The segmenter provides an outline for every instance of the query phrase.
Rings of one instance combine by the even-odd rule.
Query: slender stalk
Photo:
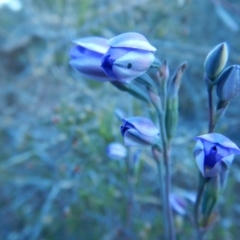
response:
[[[168,234],[169,228],[168,223],[169,222],[165,220],[169,217],[167,217],[166,199],[165,188],[164,180],[163,165],[163,160],[162,162],[160,159],[156,160],[157,165],[158,175],[160,187],[160,198],[162,203],[163,213],[163,217],[164,235],[164,239],[167,240],[169,239]]]
[[[209,86],[208,89],[208,96],[209,112],[209,125],[208,132],[211,133],[213,132],[215,127],[214,118],[214,112],[213,105],[212,92],[213,86]]]
[[[164,82],[164,84],[162,87],[162,99],[161,114],[158,115],[159,120],[160,130],[162,142],[163,159],[165,168],[165,174],[164,178],[165,188],[164,187],[165,192],[164,197],[165,195],[165,208],[164,210],[167,216],[166,221],[167,221],[168,231],[168,239],[166,240],[175,240],[176,238],[176,234],[174,225],[172,209],[171,208],[169,198],[171,190],[171,175],[170,166],[171,162],[170,153],[170,145],[168,141],[166,130],[165,116],[166,116],[167,95],[167,82]]]
[[[174,225],[172,209],[170,203],[169,198],[171,190],[171,179],[170,162],[170,148],[166,147],[163,151],[165,163],[165,181],[166,189],[165,187],[166,197],[166,209],[168,217],[169,231],[169,239],[171,240],[175,240],[176,238],[175,233],[175,229]]]
[[[165,186],[165,191],[166,207],[167,217],[166,221],[168,222],[168,228],[169,226],[168,233],[169,237],[168,240],[175,240],[176,238],[175,228],[174,226],[172,210],[170,204],[169,199],[171,188],[171,178],[170,165],[171,161],[170,154],[170,148],[167,142],[166,129],[165,120],[165,116],[164,112],[159,116],[161,135],[163,143],[163,157],[165,168],[165,182],[164,180]]]
[[[205,187],[208,179],[205,179],[199,172],[199,184],[198,188],[197,197],[194,207],[194,221],[197,234],[198,240],[202,240],[204,235],[204,233],[200,230],[199,225],[199,208],[202,198]],[[208,132],[211,133],[213,132],[216,125],[214,119],[214,113],[213,102],[212,93],[213,87],[212,85],[208,85],[208,96],[209,114],[209,121]]]
[[[130,153],[129,155],[125,160],[126,165],[127,183],[128,196],[127,199],[127,209],[126,220],[128,229],[131,233],[132,226],[132,222],[133,206],[133,189],[131,169],[130,158]]]
[[[194,221],[197,234],[197,236],[198,240],[202,240],[203,235],[202,234],[201,230],[199,228],[199,208],[203,194],[205,188],[206,182],[200,172],[199,175],[199,182],[197,196],[196,201],[194,207]]]

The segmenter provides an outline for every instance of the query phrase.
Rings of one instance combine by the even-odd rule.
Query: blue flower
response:
[[[216,133],[210,133],[208,134],[202,135],[195,138],[196,144],[194,151],[194,155],[199,169],[203,176],[204,177],[215,177],[220,174],[223,174],[227,170],[228,170],[234,158],[234,154],[240,154],[240,151],[236,144],[234,143],[226,137],[220,134]]]
[[[124,138],[125,145],[130,146],[145,146],[154,145],[158,143],[160,139],[159,135],[159,131],[157,127],[152,123],[152,121],[146,118],[142,117],[130,117],[132,118],[123,119],[123,124],[121,127],[121,133]]]
[[[87,78],[94,80],[101,81],[111,81],[112,79],[107,76],[101,67],[101,61],[104,54],[108,51],[109,47],[107,44],[107,39],[99,37],[85,37],[87,38],[83,38],[73,41],[76,45],[71,49],[70,54],[71,59],[70,61],[70,65]]]
[[[129,33],[125,33],[117,36],[111,39],[107,42],[110,47],[108,51],[104,55],[102,61],[102,67],[105,73],[111,78],[115,79],[119,81],[129,81],[138,77],[145,73],[149,68],[153,62],[155,58],[154,54],[157,49],[151,45],[144,36],[138,33],[130,32]]]
[[[110,143],[107,148],[107,154],[109,158],[115,160],[119,160],[124,159],[127,155],[127,151],[126,147],[119,143],[113,142],[115,143]]]

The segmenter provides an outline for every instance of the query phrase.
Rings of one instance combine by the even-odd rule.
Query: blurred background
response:
[[[0,148],[0,240],[126,240],[161,240],[163,232],[162,227],[161,206],[158,201],[159,191],[155,163],[151,158],[149,149],[128,149],[128,160],[111,160],[106,153],[107,145],[112,142],[124,143],[119,131],[120,122],[114,112],[120,110],[126,116],[138,115],[148,116],[149,110],[147,105],[118,90],[108,83],[102,83],[83,78],[69,66],[69,51],[72,46],[72,40],[87,36],[101,36],[110,38],[124,32],[131,31],[142,33],[158,49],[156,55],[161,60],[167,59],[172,73],[182,61],[187,61],[188,65],[180,91],[180,116],[178,128],[173,144],[173,193],[188,198],[181,206],[183,211],[178,212],[175,205],[175,222],[179,239],[194,239],[194,230],[191,218],[192,205],[189,196],[196,191],[198,171],[192,155],[193,137],[207,132],[207,93],[203,78],[203,63],[208,52],[219,43],[225,41],[230,45],[230,56],[228,64],[240,64],[240,2],[232,0],[206,0],[202,1],[184,0],[49,0],[0,0]],[[240,167],[239,160],[237,156],[231,168],[227,186],[219,204],[220,219],[208,235],[209,239],[239,239],[240,218]],[[226,135],[240,146],[239,98],[231,103],[224,119],[218,126],[217,131]]]

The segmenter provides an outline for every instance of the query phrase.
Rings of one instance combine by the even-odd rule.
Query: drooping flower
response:
[[[194,155],[199,169],[203,176],[204,177],[215,177],[220,174],[224,173],[224,171],[228,170],[234,158],[234,154],[240,154],[240,150],[235,143],[234,143],[229,139],[221,134],[217,133],[210,133],[208,134],[202,135],[195,138],[196,144],[194,151]]]
[[[124,159],[127,155],[127,151],[126,147],[119,143],[115,142],[111,143],[110,143],[107,148],[107,154],[109,158],[115,160],[119,160]]]
[[[101,81],[111,81],[112,79],[107,76],[101,67],[101,60],[104,54],[108,51],[109,47],[107,44],[107,39],[100,37],[85,37],[87,38],[83,38],[73,41],[76,45],[71,49],[70,54],[71,59],[70,61],[70,65],[87,78],[94,80]]]
[[[146,118],[142,117],[130,117],[132,118],[123,119],[123,124],[121,127],[121,133],[124,138],[125,145],[130,146],[145,146],[154,145],[158,143],[160,139],[159,135],[159,131],[157,127],[152,123],[152,121]]]
[[[219,76],[217,86],[217,94],[220,100],[225,101],[229,101],[233,99],[239,95],[240,93],[240,65],[232,65],[223,71],[221,75]]]
[[[107,42],[110,47],[108,51],[104,54],[102,61],[102,67],[106,74],[111,78],[116,79],[120,81],[129,81],[140,76],[146,72],[149,68],[153,62],[155,58],[154,54],[156,50],[156,48],[152,46],[144,36],[138,33],[132,32],[127,32],[129,33],[124,33],[112,38]]]

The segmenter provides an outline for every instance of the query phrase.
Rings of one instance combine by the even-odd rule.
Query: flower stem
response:
[[[172,209],[171,208],[169,199],[171,188],[171,179],[170,162],[170,148],[165,147],[163,151],[164,155],[165,165],[165,181],[166,189],[165,187],[167,201],[166,202],[167,213],[168,217],[169,231],[169,239],[171,240],[175,240],[176,238],[175,233],[175,229],[173,219]]]
[[[213,132],[215,127],[214,118],[214,112],[213,105],[212,92],[213,86],[209,86],[208,89],[208,96],[209,112],[209,125],[208,132],[211,133]]]
[[[127,209],[126,220],[128,229],[131,233],[132,226],[132,222],[133,206],[133,190],[131,168],[130,160],[130,156],[128,156],[125,160],[126,165],[127,183],[128,196],[127,199]]]
[[[170,154],[170,146],[168,143],[166,132],[165,117],[165,113],[163,112],[160,116],[159,114],[160,130],[162,139],[163,149],[163,158],[165,169],[165,176],[164,180],[165,186],[165,197],[166,201],[165,210],[167,215],[167,219],[166,220],[168,223],[168,236],[169,236],[168,240],[175,240],[176,238],[176,236],[174,224],[172,210],[170,204],[169,198],[171,189],[171,176],[170,165],[171,161]]]
[[[199,225],[199,208],[202,198],[206,184],[208,180],[201,175],[201,173],[199,173],[199,182],[197,196],[196,201],[194,207],[194,221],[197,234],[198,240],[202,240],[203,239],[204,233],[200,230]],[[212,94],[213,87],[210,83],[208,86],[207,84],[208,90],[208,96],[209,114],[209,119],[208,132],[211,133],[214,131],[216,125],[214,117],[213,99]]]
[[[201,174],[199,171],[199,182],[197,196],[196,201],[194,207],[194,222],[197,234],[197,236],[198,240],[202,240],[203,235],[199,227],[199,208],[203,194],[205,187],[206,183],[205,179]]]
[[[163,218],[164,234],[164,238],[165,240],[169,239],[168,234],[169,229],[168,222],[167,220],[166,222],[167,216],[166,200],[165,187],[164,180],[163,165],[163,161],[161,159],[157,159],[159,160],[156,160],[158,173],[160,188],[160,199],[162,203],[163,214]]]

